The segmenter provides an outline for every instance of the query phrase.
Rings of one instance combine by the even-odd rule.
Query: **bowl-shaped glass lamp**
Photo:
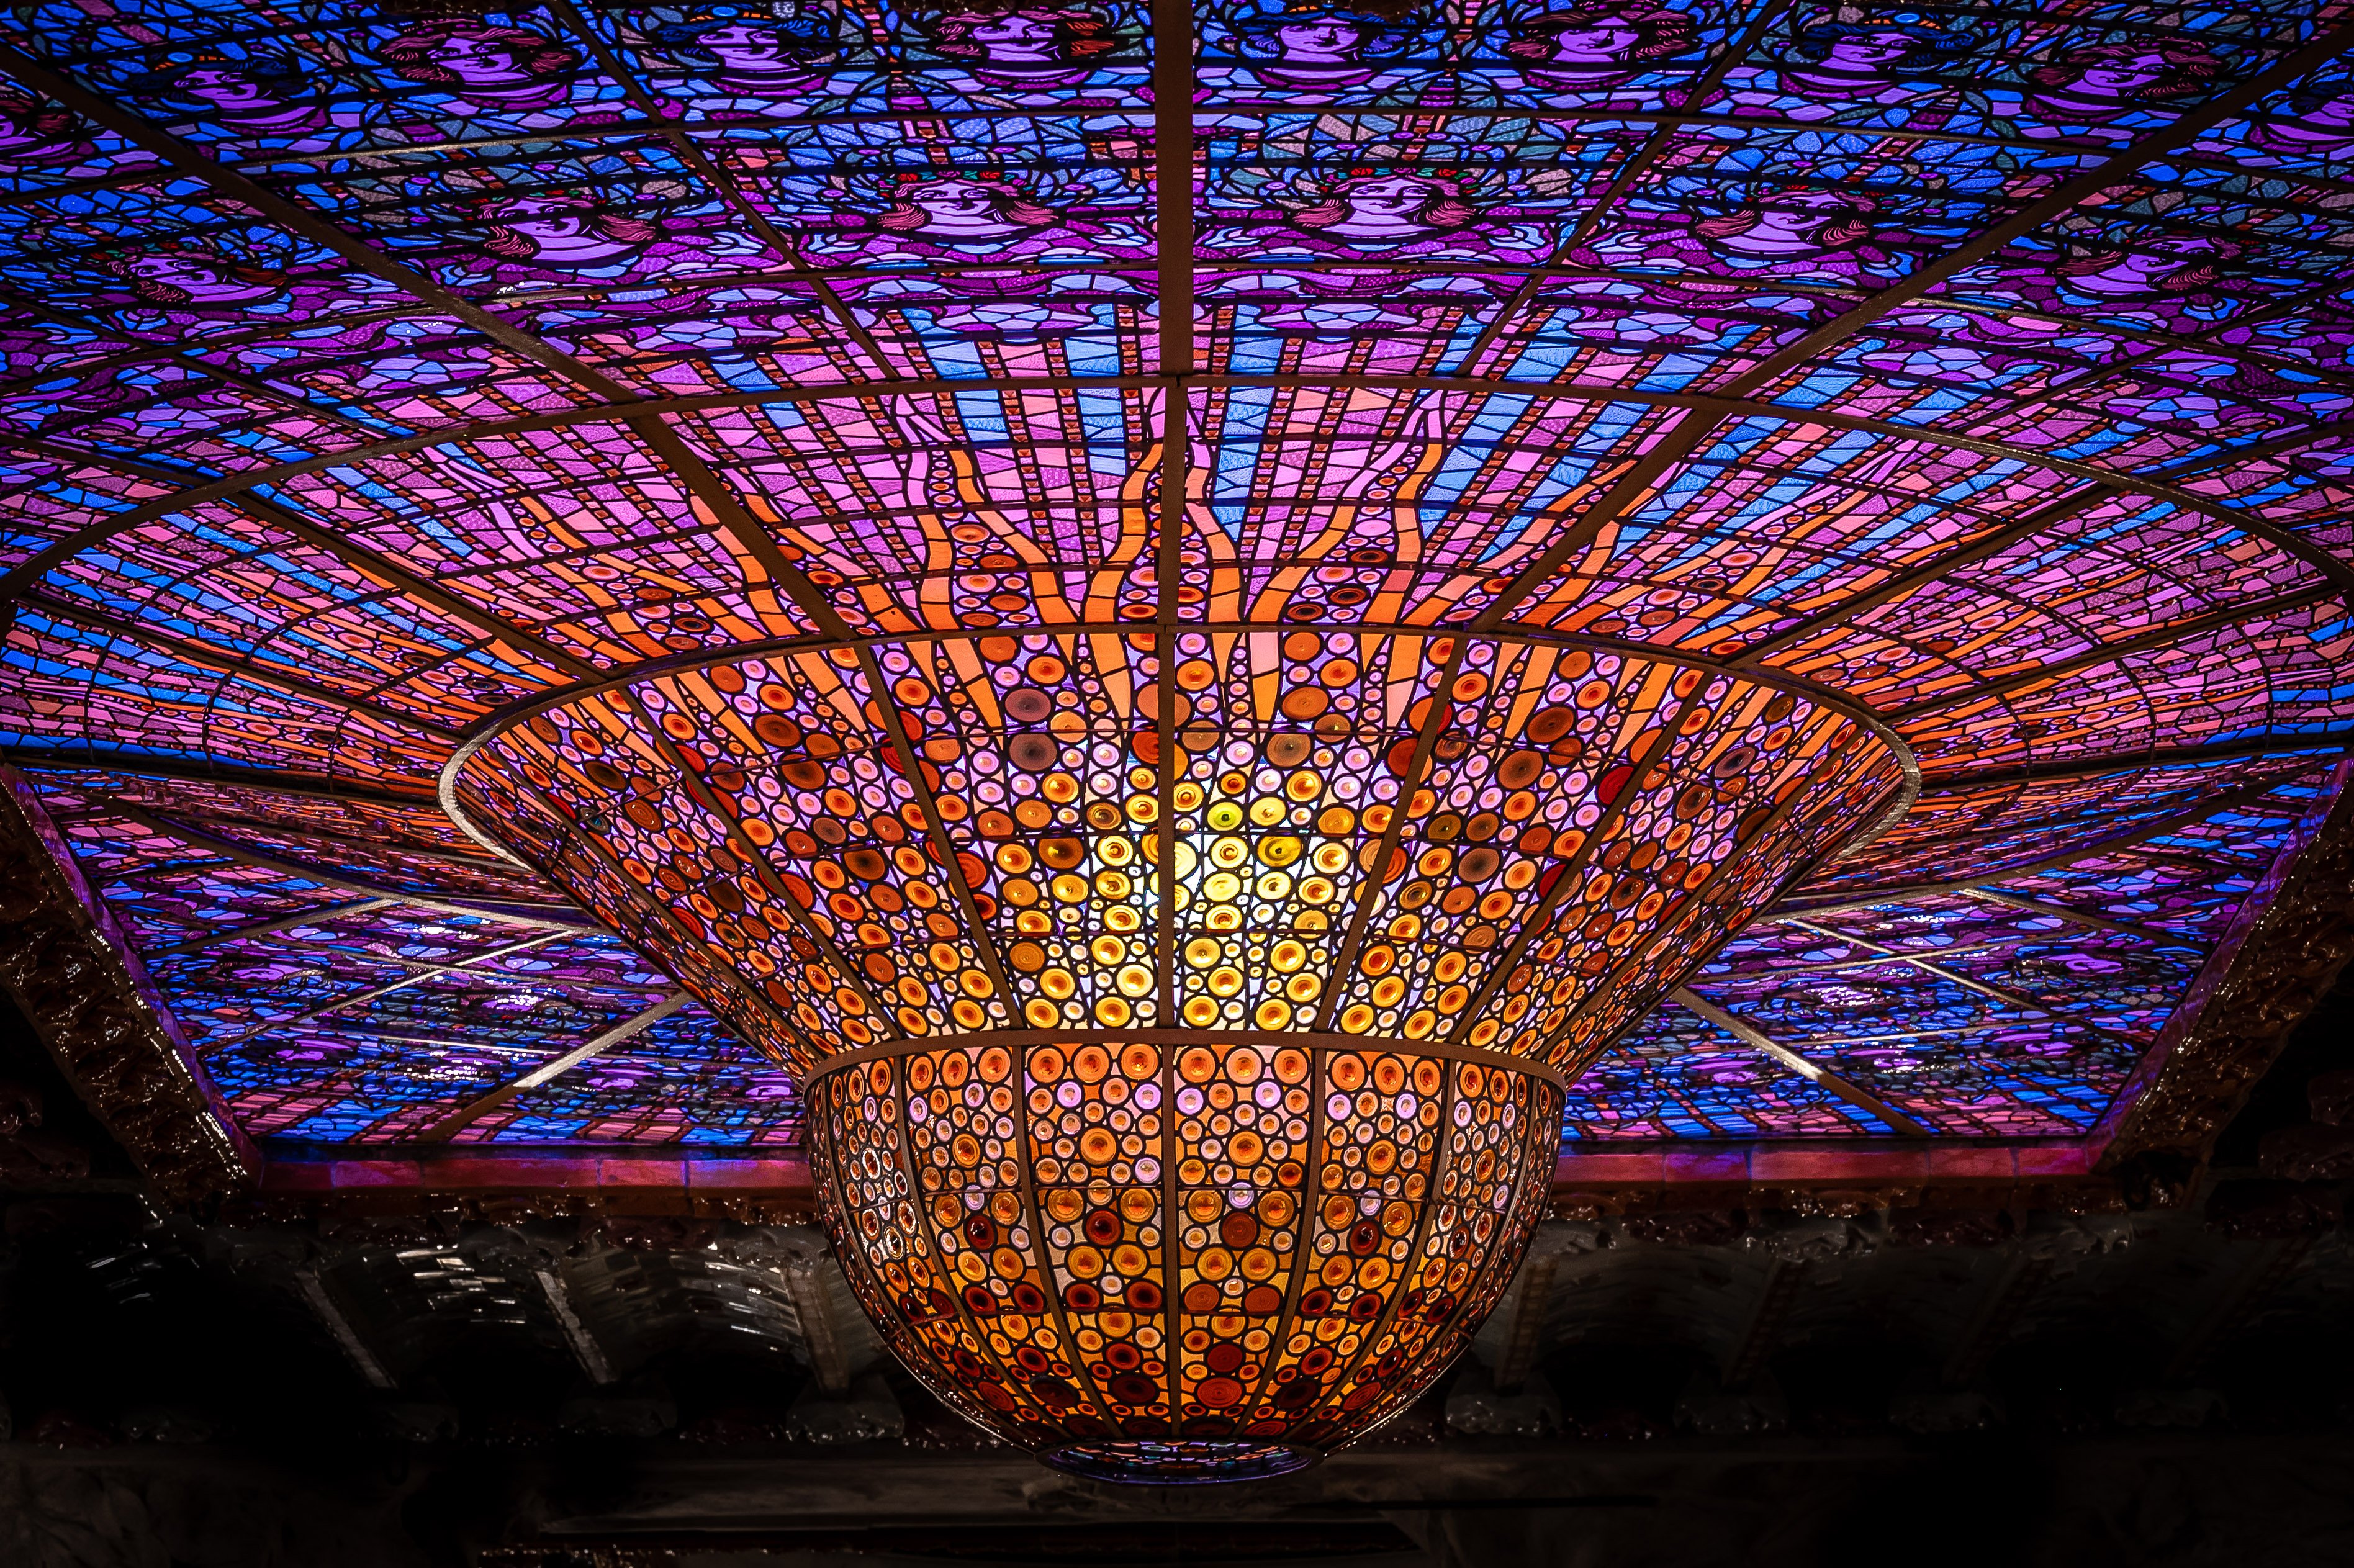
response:
[[[823,1216],[866,1312],[907,1368],[973,1420],[1066,1469],[1164,1483],[1265,1476],[1312,1461],[1403,1408],[1441,1372],[1507,1287],[1548,1191],[1565,1081],[1801,874],[1903,805],[1908,759],[1888,734],[1837,703],[1729,672],[1590,642],[1358,630],[939,636],[864,646],[741,651],[580,693],[504,722],[464,748],[445,779],[447,798],[479,833],[552,876],[804,1081]]]

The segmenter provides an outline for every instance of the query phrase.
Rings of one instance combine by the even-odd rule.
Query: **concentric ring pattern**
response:
[[[1191,1036],[1293,1037],[1320,1075],[1352,1054],[1550,1062],[1574,1139],[2089,1138],[2115,1115],[2338,797],[2348,736],[2354,31],[2334,4],[1832,5],[1808,0],[1235,0],[1231,2],[755,0],[495,8],[455,0],[62,0],[12,8],[0,36],[0,376],[7,632],[0,734],[240,1124],[257,1138],[344,1143],[788,1144],[851,1078],[1002,1037],[1014,1077],[1083,1048],[1214,1049]],[[1114,1432],[1069,1436],[1072,1465],[1269,1468],[1347,1436],[1199,1435],[1131,1427],[1066,1322],[1061,1377]],[[1057,1199],[1034,1177],[1016,1216],[1047,1269]],[[1191,1419],[1252,1422],[1279,1361],[1244,1396]],[[1320,1162],[1304,1157],[1295,1228],[1320,1211]],[[839,1223],[885,1202],[844,1181]]]

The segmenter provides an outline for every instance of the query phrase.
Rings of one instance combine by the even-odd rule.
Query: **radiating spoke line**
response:
[[[554,1056],[438,1119],[414,1137],[419,1142],[445,1142],[524,1092],[542,1086],[566,1072],[624,1043],[687,1005],[694,999],[680,990],[584,1043]]]
[[[1736,1037],[1779,1065],[1875,1117],[1893,1130],[1910,1138],[1935,1137],[1935,1129],[1842,1076],[1768,1037],[1758,1030],[1686,988],[1672,992],[1671,1001]]]

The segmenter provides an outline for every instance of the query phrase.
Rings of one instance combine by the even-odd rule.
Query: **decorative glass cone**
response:
[[[1507,1285],[1547,1196],[1565,1081],[1805,870],[1903,806],[1912,775],[1901,744],[1847,707],[1743,675],[1589,641],[1362,630],[1212,632],[917,636],[869,646],[741,649],[557,700],[473,739],[445,776],[445,798],[476,832],[550,874],[804,1082],[823,1216],[866,1312],[911,1372],[978,1424],[1079,1474],[1151,1482],[1240,1478],[1299,1467],[1395,1414],[1441,1372]]]

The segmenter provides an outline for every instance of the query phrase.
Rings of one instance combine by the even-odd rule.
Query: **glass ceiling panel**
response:
[[[1358,712],[1431,731],[1449,655],[1398,652],[1424,630],[1689,662],[1850,704],[1905,750],[1922,787],[1874,839],[1820,863],[1690,982],[1701,1012],[1670,999],[1582,1065],[1566,1131],[1580,1139],[2083,1136],[2336,794],[2354,723],[2349,408],[2354,406],[2354,44],[2340,4],[1842,5],[1723,0],[1203,3],[1191,16],[1104,0],[447,6],[335,0],[66,0],[13,7],[0,36],[0,552],[8,605],[0,726],[249,1132],[298,1141],[769,1145],[799,1136],[788,1072],[675,990],[658,943],[632,951],[545,876],[493,856],[436,803],[461,747],[545,707],[795,648],[883,660],[921,635],[992,636],[1061,672],[1233,660],[1235,709],[1271,726]],[[953,850],[980,819],[930,755],[873,783],[916,843]],[[1171,789],[1186,721],[1138,706],[1122,673],[1094,744],[1151,737]],[[931,712],[873,665],[840,679],[870,725]],[[928,733],[969,750],[1029,721],[964,716]],[[1026,933],[974,908],[955,962]],[[994,677],[924,652],[959,698]],[[1537,916],[1499,952],[1540,951]]]

